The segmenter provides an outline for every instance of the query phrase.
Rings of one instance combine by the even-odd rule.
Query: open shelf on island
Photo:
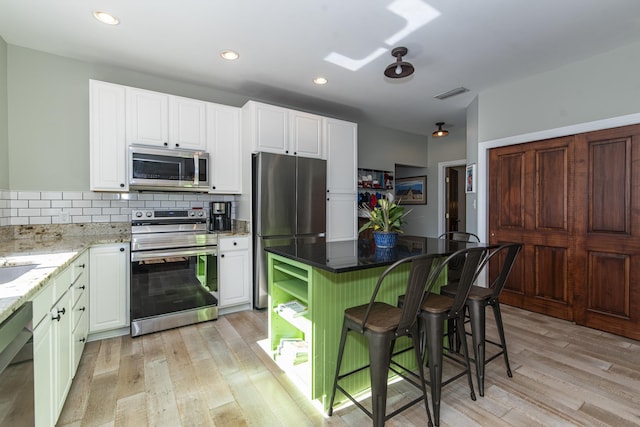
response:
[[[308,301],[308,286],[306,282],[303,282],[297,279],[291,279],[287,280],[281,280],[273,282],[273,286],[277,287],[305,303],[309,302]]]

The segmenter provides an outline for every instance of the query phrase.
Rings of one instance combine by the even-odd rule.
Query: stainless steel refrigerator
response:
[[[314,242],[324,239],[326,228],[326,160],[314,159],[268,153],[258,153],[253,155],[253,213],[254,259],[254,307],[265,308],[268,302],[268,287],[266,267],[266,255],[264,247],[283,246]]]

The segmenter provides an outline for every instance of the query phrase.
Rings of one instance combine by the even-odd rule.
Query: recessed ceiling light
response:
[[[119,20],[117,18],[110,14],[106,12],[100,11],[95,11],[93,14],[96,19],[105,24],[110,25],[115,25],[119,24]]]
[[[239,54],[237,52],[230,50],[225,50],[220,53],[221,57],[226,60],[231,60],[229,61],[235,60],[239,58]]]
[[[318,77],[313,80],[313,82],[314,84],[319,85],[323,85],[329,82],[328,81],[326,78],[322,77]]]

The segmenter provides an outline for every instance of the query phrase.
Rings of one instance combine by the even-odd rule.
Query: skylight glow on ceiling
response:
[[[384,43],[390,46],[394,45],[415,31],[439,16],[440,12],[421,0],[396,0],[390,4],[387,8],[390,12],[401,17],[406,21],[406,25],[401,29],[386,39]],[[327,61],[351,71],[356,71],[376,59],[383,54],[388,51],[389,47],[378,47],[365,57],[360,59],[351,58],[336,52],[332,52],[324,58]]]

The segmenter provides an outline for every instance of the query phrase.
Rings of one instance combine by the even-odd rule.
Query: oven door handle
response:
[[[183,256],[208,255],[217,256],[218,252],[217,247],[197,247],[193,248],[172,250],[157,250],[149,251],[131,252],[131,261],[133,262],[167,257],[176,256],[176,257]]]

